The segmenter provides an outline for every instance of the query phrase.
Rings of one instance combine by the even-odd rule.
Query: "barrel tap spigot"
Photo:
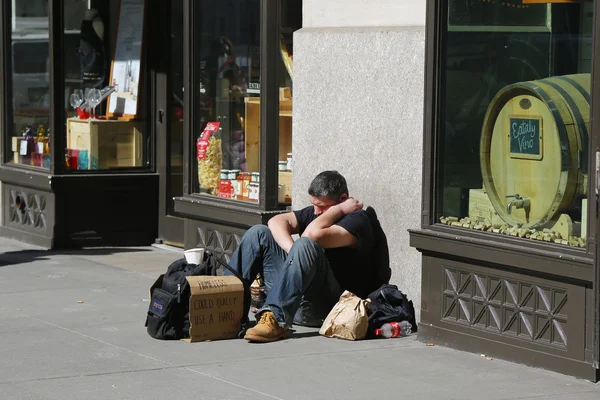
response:
[[[529,222],[530,204],[530,199],[527,197],[521,197],[518,193],[513,195],[507,195],[506,198],[514,198],[508,202],[507,206],[507,210],[508,214],[512,214],[511,213],[513,206],[517,209],[523,209],[525,210],[527,222]]]

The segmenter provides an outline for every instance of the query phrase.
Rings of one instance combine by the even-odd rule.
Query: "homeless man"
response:
[[[230,262],[231,267],[239,272],[249,285],[260,272],[263,277],[267,294],[265,305],[256,312],[257,325],[247,331],[244,338],[252,342],[272,342],[287,336],[293,323],[297,325],[320,327],[324,319],[336,303],[344,290],[348,290],[363,298],[367,297],[372,288],[365,287],[369,279],[370,252],[374,246],[372,226],[361,202],[349,196],[346,179],[336,171],[324,171],[315,177],[308,190],[312,205],[300,210],[278,215],[269,220],[268,226],[258,225],[248,230],[242,239]],[[300,234],[299,240],[293,241],[292,234]]]

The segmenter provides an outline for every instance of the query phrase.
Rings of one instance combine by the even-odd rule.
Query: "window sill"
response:
[[[281,213],[286,212],[286,210],[279,210],[267,211],[259,209],[257,204],[240,202],[228,201],[214,197],[215,198],[196,195],[188,195],[174,198],[175,206],[175,212],[189,218],[224,223],[243,228],[247,228],[257,224],[266,224],[269,219],[274,216]]]
[[[25,166],[10,163],[0,166],[0,181],[34,188],[44,190],[52,190],[58,180],[75,180],[89,178],[100,180],[106,179],[112,181],[134,177],[145,176],[157,176],[154,172],[148,169],[142,169],[104,170],[87,171],[83,170],[75,171],[59,175],[54,175],[48,170],[37,167]]]
[[[437,254],[452,258],[469,259],[510,269],[517,269],[547,275],[566,277],[587,282],[592,282],[594,278],[594,261],[592,256],[583,249],[579,251],[561,246],[556,247],[552,244],[536,242],[526,239],[505,238],[490,234],[466,235],[457,228],[448,228],[441,226],[432,226],[416,230],[409,230],[410,240],[410,246],[415,248],[425,255],[433,255]],[[482,237],[488,235],[493,237]]]
[[[0,166],[0,181],[41,189],[51,190],[53,175],[46,169],[24,165],[10,163]]]

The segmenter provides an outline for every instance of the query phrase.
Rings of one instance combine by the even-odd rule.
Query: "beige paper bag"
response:
[[[319,332],[321,335],[350,340],[359,340],[366,337],[368,325],[368,317],[369,301],[360,298],[349,291],[346,291],[341,295],[339,300],[327,316]]]

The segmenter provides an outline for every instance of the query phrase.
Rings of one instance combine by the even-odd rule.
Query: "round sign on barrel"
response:
[[[535,81],[515,83],[504,88],[495,96],[487,110],[481,135],[480,152],[483,183],[492,204],[500,217],[510,226],[521,225],[527,228],[538,228],[558,219],[562,213],[568,213],[586,194],[587,179],[588,139],[590,112],[590,73],[552,77]]]

